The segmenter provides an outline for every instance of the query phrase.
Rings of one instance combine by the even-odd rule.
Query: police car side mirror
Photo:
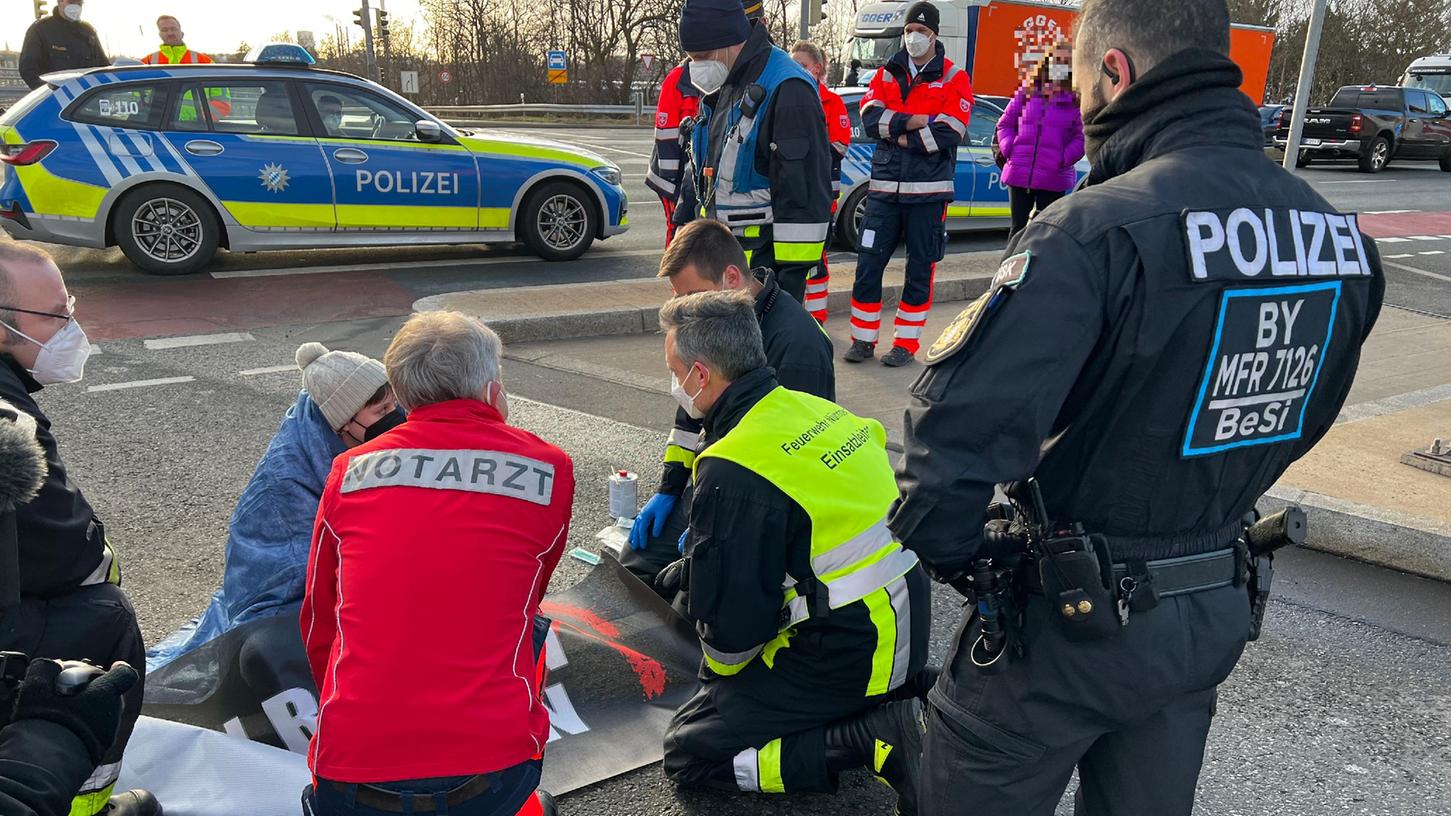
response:
[[[424,142],[433,143],[441,141],[443,135],[442,128],[437,123],[426,120],[420,120],[415,123],[415,132],[419,141]]]

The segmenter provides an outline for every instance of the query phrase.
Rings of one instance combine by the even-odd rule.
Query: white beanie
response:
[[[386,371],[381,362],[356,352],[330,351],[322,343],[308,342],[298,348],[295,359],[303,374],[304,387],[317,405],[334,431],[338,431],[356,415],[388,381]]]

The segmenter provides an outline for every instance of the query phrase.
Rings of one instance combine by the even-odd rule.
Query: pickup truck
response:
[[[1419,88],[1367,85],[1341,87],[1326,108],[1310,108],[1306,113],[1297,166],[1305,167],[1315,160],[1355,160],[1363,173],[1378,173],[1392,160],[1438,160],[1442,171],[1451,172],[1451,123],[1446,102],[1440,95]],[[1288,106],[1281,114],[1274,140],[1274,145],[1284,151],[1287,142],[1293,110]]]

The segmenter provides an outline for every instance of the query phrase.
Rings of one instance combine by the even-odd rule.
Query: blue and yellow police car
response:
[[[949,233],[1008,228],[1012,222],[1008,187],[1002,182],[1002,173],[992,154],[992,143],[997,124],[1010,100],[1004,97],[976,96],[971,110],[968,133],[958,149],[955,177],[955,200],[947,206],[946,229]],[[860,102],[867,89],[855,87],[835,88],[845,102],[852,124],[852,144],[842,165],[842,186],[835,233],[849,249],[855,250],[865,206],[875,139],[863,132],[860,120]],[[1079,180],[1089,172],[1090,166],[1085,159],[1075,165]]]
[[[382,86],[354,75],[315,68],[312,57],[299,46],[275,44],[256,50],[242,65],[116,66],[55,74],[0,116],[0,222],[14,238],[96,248],[118,246],[138,268],[157,274],[186,274],[207,266],[218,247],[241,251],[307,248],[521,242],[547,261],[573,260],[598,240],[626,231],[628,203],[618,166],[583,149],[518,134],[458,130]]]

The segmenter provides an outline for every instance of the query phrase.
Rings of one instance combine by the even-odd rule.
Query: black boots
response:
[[[139,789],[135,789],[116,794],[110,797],[108,804],[99,812],[98,816],[163,816],[163,809],[155,796],[148,791]]]
[[[850,348],[844,355],[843,359],[847,362],[854,363],[858,363],[872,358],[875,354],[875,344],[860,340],[853,340]]]
[[[828,769],[834,772],[865,766],[897,793],[899,798],[897,812],[903,816],[915,816],[917,809],[918,776],[925,728],[921,704],[916,698],[904,701],[884,703],[852,718],[833,723],[824,730]]]

